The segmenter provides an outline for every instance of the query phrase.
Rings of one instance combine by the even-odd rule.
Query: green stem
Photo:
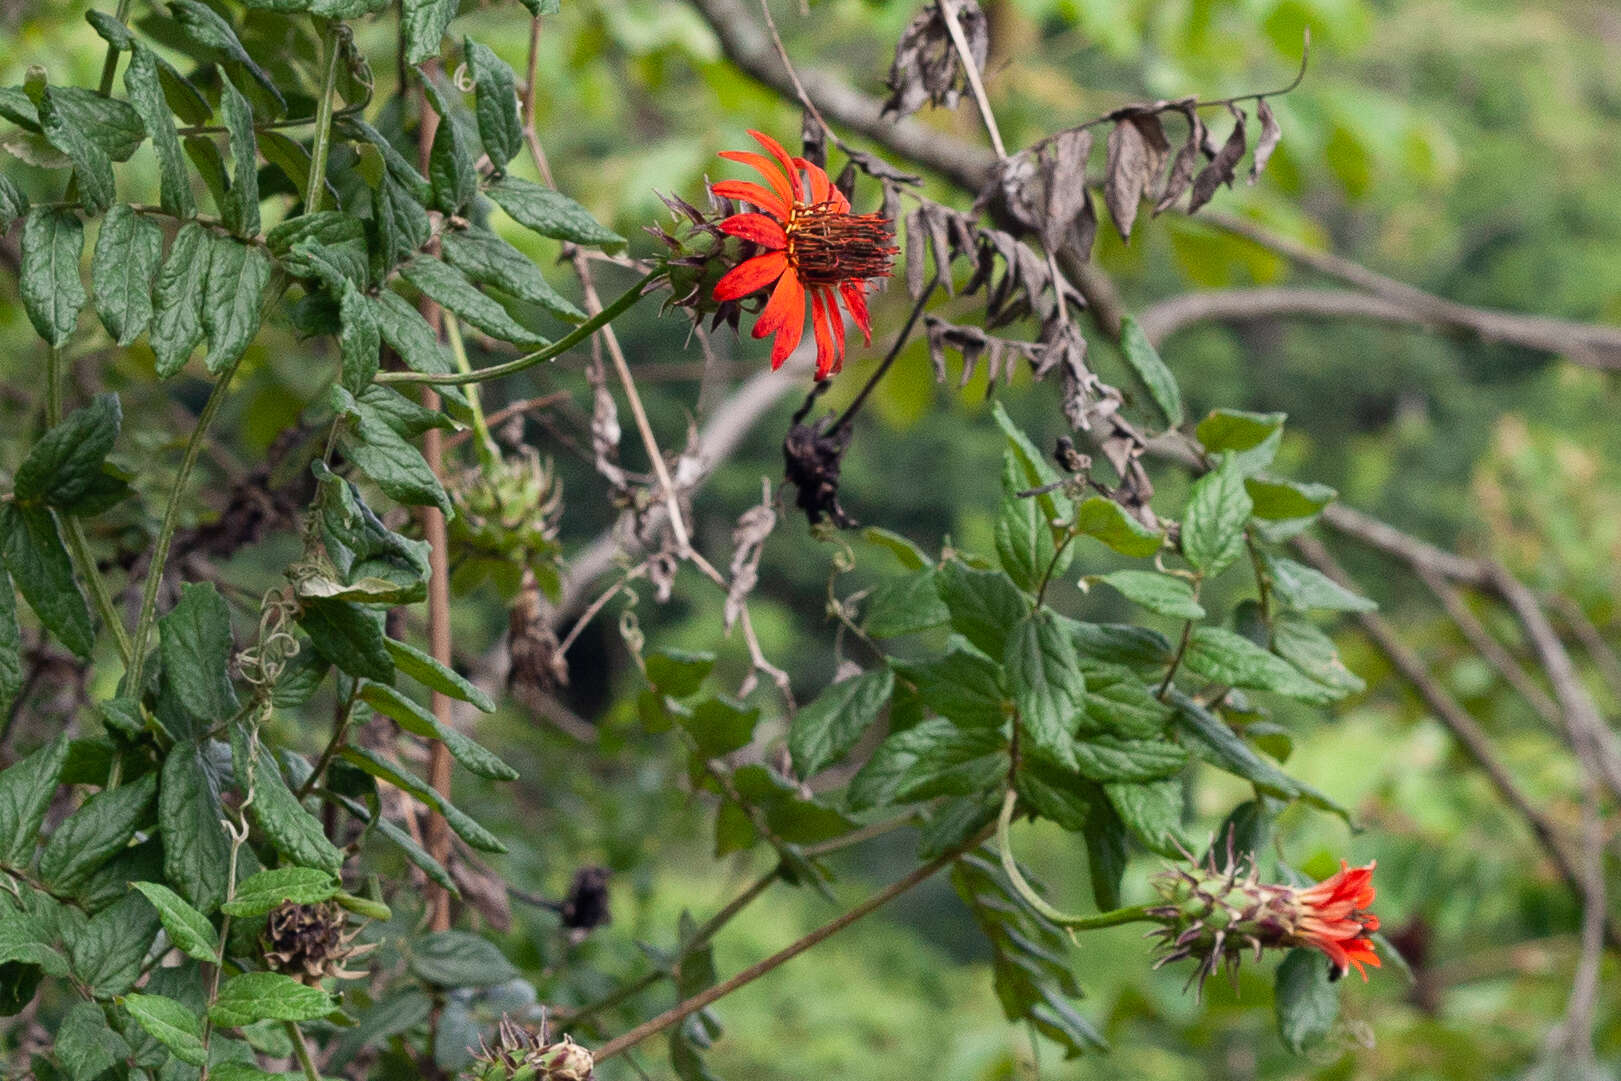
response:
[[[1164,700],[1172,685],[1190,642],[1191,633],[1195,623],[1191,620],[1184,622],[1177,648],[1164,677],[1156,693],[1156,698]]]
[[[65,527],[65,538],[72,560],[81,576],[87,583],[102,620],[112,633],[126,669],[132,660],[132,644],[108,587],[93,558],[82,523],[69,512],[63,512],[59,519]]]
[[[321,94],[318,105],[306,195],[306,213],[318,212],[322,204],[329,153],[336,80],[340,50],[338,39],[339,21],[327,21],[323,42],[326,60]]]
[[[1002,867],[1014,889],[1029,906],[1049,921],[1072,932],[1092,930],[1151,919],[1147,906],[1130,906],[1091,916],[1069,915],[1053,907],[1031,887],[1018,868],[1010,843],[1010,829],[1017,798],[1015,790],[1008,788],[995,830]]]
[[[47,354],[47,379],[45,405],[46,422],[49,427],[53,427],[61,422],[63,417],[63,396],[62,387],[63,373],[62,356],[59,348],[53,345],[49,347]]]
[[[107,47],[99,85],[98,93],[105,98],[110,94],[116,72],[119,50],[109,43]],[[116,9],[115,16],[121,23],[126,21],[132,0],[119,0]]]
[[[283,1023],[293,1045],[297,1057],[307,1081],[321,1081],[321,1077],[302,1033],[296,1022],[288,1021]]]
[[[464,385],[488,381],[514,374],[566,352],[595,333],[631,307],[641,298],[646,288],[666,273],[659,269],[649,273],[600,312],[554,343],[505,363],[464,373],[422,373],[411,371],[388,371],[379,373],[374,381],[380,384],[403,383],[441,385]]]
[[[333,759],[343,748],[349,726],[353,718],[354,697],[351,696],[334,722],[332,734],[305,783],[300,788],[296,796],[301,800],[308,796],[318,783]]]
[[[476,387],[469,387],[466,392],[471,414],[475,449],[481,464],[488,469],[495,467],[499,461],[499,451],[492,437]],[[446,336],[458,372],[467,375],[473,373],[458,320],[454,314],[446,311],[443,316],[443,323]]]

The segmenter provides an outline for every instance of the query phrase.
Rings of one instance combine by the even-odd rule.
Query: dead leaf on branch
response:
[[[1118,120],[1108,139],[1104,189],[1106,203],[1122,238],[1128,242],[1141,199],[1153,189],[1169,155],[1170,145],[1158,116],[1154,106],[1143,106],[1143,112],[1127,114]]]
[[[887,81],[891,93],[884,105],[882,116],[887,119],[897,119],[914,113],[926,103],[953,109],[967,89],[967,79],[954,46],[940,3],[926,5],[910,22],[897,43],[894,59]],[[976,0],[943,0],[954,4],[957,19],[976,67],[983,72],[988,58],[988,23]]]
[[[1254,184],[1266,166],[1281,139],[1281,129],[1265,97],[1258,99],[1257,115],[1262,125],[1262,130],[1255,149],[1249,179],[1249,184]]]
[[[762,502],[744,512],[739,518],[732,532],[734,552],[730,566],[731,580],[724,608],[724,630],[729,634],[743,613],[749,596],[758,583],[758,571],[764,543],[774,528],[777,518],[773,504],[770,481],[764,480]]]
[[[1229,109],[1235,120],[1234,128],[1220,149],[1194,180],[1187,213],[1192,214],[1210,201],[1219,186],[1225,184],[1230,188],[1234,181],[1237,165],[1246,150],[1246,114],[1235,106],[1229,105]]]

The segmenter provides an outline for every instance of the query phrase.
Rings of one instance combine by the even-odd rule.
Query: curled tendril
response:
[[[255,644],[238,654],[242,679],[263,691],[274,685],[288,664],[300,651],[300,644],[288,628],[298,612],[298,604],[292,599],[291,591],[271,590],[266,593],[261,604],[259,625]]]

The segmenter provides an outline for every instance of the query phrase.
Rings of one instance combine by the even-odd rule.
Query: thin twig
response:
[[[886,374],[907,342],[926,304],[938,286],[940,280],[938,272],[922,291],[888,352],[861,389],[828,431],[829,436],[849,426],[873,390]]]
[[[984,123],[994,151],[998,160],[1006,160],[1007,153],[979,71],[957,14],[956,0],[939,0],[938,5]]]

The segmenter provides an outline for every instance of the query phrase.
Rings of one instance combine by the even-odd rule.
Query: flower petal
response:
[[[865,299],[864,285],[859,282],[845,282],[840,285],[840,294],[853,320],[862,333],[865,343],[870,346],[872,341],[870,317]]]
[[[766,215],[755,213],[741,213],[722,220],[717,227],[723,232],[761,245],[772,250],[781,250],[787,248],[786,232],[777,220]]]
[[[799,288],[795,295],[798,300],[798,308],[794,318],[784,322],[774,341],[771,356],[771,368],[776,371],[799,344],[803,333],[804,319],[804,290]]]
[[[804,158],[797,157],[793,159],[795,166],[807,174],[809,182],[809,197],[812,204],[817,205],[829,202],[832,185],[825,171]]]
[[[792,159],[777,141],[761,132],[751,129],[747,132],[778,161],[789,181],[791,192],[796,202],[802,198],[802,188],[798,173]]]
[[[781,277],[752,329],[752,337],[761,338],[780,330],[790,322],[803,323],[805,311],[805,291],[802,285],[790,270]]]
[[[833,373],[838,359],[831,329],[831,324],[823,290],[818,289],[811,291],[812,310],[812,326],[817,348],[815,379],[820,382]]]
[[[729,180],[710,184],[710,189],[715,195],[747,202],[783,220],[787,219],[790,213],[790,207],[773,192],[758,184],[745,181]]]
[[[721,151],[719,157],[747,165],[759,172],[769,185],[780,197],[785,205],[793,203],[793,190],[786,174],[779,168],[774,160],[763,155],[748,151]]]
[[[837,305],[835,292],[832,287],[824,287],[821,291],[829,324],[834,336],[836,353],[836,358],[833,370],[835,374],[842,370],[846,349],[844,318]]]
[[[781,252],[772,252],[744,261],[721,278],[714,288],[713,296],[716,301],[734,300],[748,295],[764,287],[782,276],[788,265],[786,255]]]

